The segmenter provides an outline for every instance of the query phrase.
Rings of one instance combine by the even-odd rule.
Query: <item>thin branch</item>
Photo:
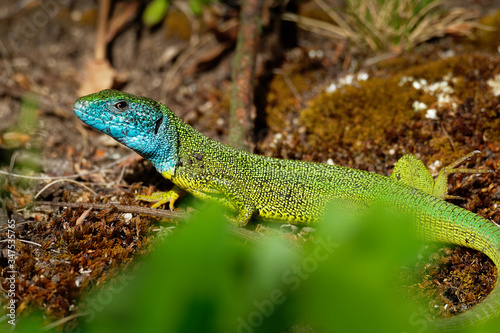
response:
[[[60,182],[70,182],[82,187],[86,189],[93,194],[97,196],[98,194],[90,188],[87,186],[81,183],[71,179],[59,179],[49,183],[40,190],[34,197],[35,199],[48,188],[53,185]]]
[[[42,245],[38,243],[30,241],[23,239],[15,238],[17,239],[4,239],[0,240],[0,242],[18,241],[23,242],[29,244],[35,245],[41,247]]]
[[[42,328],[43,331],[47,331],[65,323],[71,320],[79,317],[86,316],[92,314],[89,312],[79,312],[81,313],[76,313],[60,319],[52,323],[47,325]]]
[[[167,210],[125,205],[113,204],[98,204],[86,203],[52,202],[41,201],[31,203],[36,206],[46,205],[62,207],[67,207],[76,208],[81,207],[85,209],[93,208],[98,209],[107,209],[115,207],[121,212],[142,214],[152,216],[167,218],[174,220],[185,220],[191,215],[189,214]],[[264,237],[260,234],[254,231],[232,225],[229,226],[230,233],[246,241],[254,243],[264,243]]]
[[[31,204],[36,206],[49,205],[49,206],[77,208],[81,207],[85,209],[91,208],[100,209],[109,209],[115,206],[120,212],[143,214],[152,216],[168,218],[173,219],[185,219],[189,216],[184,213],[174,211],[144,207],[137,206],[133,206],[117,204],[108,204],[86,203],[55,202],[41,201],[36,201]]]
[[[229,133],[228,142],[233,147],[248,151],[253,151],[255,145],[253,141],[254,123],[256,116],[256,108],[254,102],[254,84],[256,61],[256,56],[260,42],[262,5],[263,0],[251,0],[242,2],[238,31],[238,35],[236,49],[232,62],[232,78],[230,104]]]

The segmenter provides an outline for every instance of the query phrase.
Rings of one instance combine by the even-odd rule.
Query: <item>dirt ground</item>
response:
[[[0,6],[0,169],[15,175],[0,175],[0,231],[2,240],[9,238],[8,221],[15,221],[17,286],[15,294],[18,315],[40,309],[51,322],[79,312],[78,298],[87,290],[115,277],[118,270],[151,251],[157,235],[178,222],[167,219],[160,223],[154,216],[134,214],[126,216],[114,205],[145,206],[149,204],[134,200],[135,195],[172,188],[172,184],[157,174],[151,165],[111,139],[83,125],[72,112],[72,105],[85,89],[95,89],[97,85],[84,86],[91,80],[162,102],[193,127],[214,139],[227,142],[230,98],[231,64],[236,42],[238,7],[232,2],[210,6],[202,17],[193,17],[181,0],[173,6],[162,23],[151,28],[144,25],[140,17],[146,3],[139,1],[115,1],[111,8],[105,48],[109,68],[91,72],[89,63],[95,62],[98,2],[77,0],[25,1],[6,0]],[[376,52],[359,49],[347,42],[300,29],[293,23],[278,19],[284,8],[276,4],[265,6],[268,10],[257,55],[255,98],[257,113],[255,133],[256,153],[276,157],[338,164],[389,175],[397,159],[407,153],[414,153],[436,176],[439,168],[474,150],[483,151],[466,166],[498,170],[500,149],[500,62],[498,34],[479,33],[475,41],[452,34],[421,43],[407,52]],[[464,248],[436,246],[413,270],[422,277],[409,285],[409,291],[429,300],[429,310],[434,316],[446,317],[465,310],[485,297],[496,282],[496,268],[484,254]],[[459,175],[450,178],[450,194],[464,198],[452,202],[499,224],[500,179],[497,174]],[[455,4],[480,12],[486,23],[500,28],[500,1],[464,1]],[[6,242],[0,242],[1,283],[6,307],[8,303],[9,254]],[[86,206],[63,207],[32,204],[39,201],[104,204],[106,209],[87,210]],[[447,102],[440,104],[436,93],[429,88],[434,82],[451,88]],[[302,13],[319,12],[311,0],[299,6],[292,2],[287,9]],[[436,111],[438,116],[414,109],[417,100]],[[189,213],[193,199],[185,197],[177,211]],[[437,88],[441,98],[448,88]],[[302,241],[298,235],[293,242],[298,246]]]

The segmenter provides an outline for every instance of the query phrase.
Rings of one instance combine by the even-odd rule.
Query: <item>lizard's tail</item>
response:
[[[427,240],[446,243],[450,243],[475,249],[487,255],[494,262],[498,273],[500,266],[500,227],[489,221],[469,211],[457,207],[440,200],[439,204],[445,206],[438,210],[440,216],[428,217],[428,223],[423,223],[417,230],[422,237]],[[497,279],[495,287],[485,299],[471,309],[453,317],[439,320],[432,322],[433,328],[438,331],[450,331],[466,327],[474,326],[485,322],[500,315],[500,274],[497,273]]]

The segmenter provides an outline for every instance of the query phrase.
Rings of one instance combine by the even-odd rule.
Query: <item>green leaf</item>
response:
[[[352,332],[408,332],[415,331],[410,322],[416,312],[401,290],[397,277],[401,267],[416,259],[419,245],[413,234],[411,219],[399,218],[381,209],[370,210],[356,216],[341,209],[345,206],[340,206],[328,214],[319,230],[318,239],[328,246],[320,247],[312,252],[309,260],[304,259],[301,270],[303,276],[298,294],[302,304],[308,304],[297,311],[305,322],[314,323],[319,331]]]
[[[235,332],[241,326],[259,326],[259,332],[273,332],[267,326],[278,325],[280,329],[285,326],[286,318],[277,309],[285,298],[283,293],[276,292],[281,284],[282,272],[292,265],[293,259],[292,253],[277,240],[269,237],[264,244],[256,245],[245,244],[228,232],[229,224],[220,211],[210,207],[200,213],[198,217],[169,236],[144,261],[135,272],[126,272],[117,282],[106,285],[82,300],[81,310],[91,313],[89,317],[82,319],[86,323],[83,332],[215,332]],[[267,318],[272,316],[273,320]]]
[[[143,22],[149,26],[153,26],[161,22],[165,16],[167,11],[170,4],[170,0],[155,0],[149,4],[144,11],[143,16]]]

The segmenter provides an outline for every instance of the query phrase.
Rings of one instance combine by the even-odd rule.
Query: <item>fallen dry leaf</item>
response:
[[[87,61],[85,69],[83,83],[79,90],[78,89],[78,94],[81,96],[87,95],[105,89],[110,89],[112,86],[116,76],[116,71],[110,64],[107,60],[101,60],[93,59]]]

